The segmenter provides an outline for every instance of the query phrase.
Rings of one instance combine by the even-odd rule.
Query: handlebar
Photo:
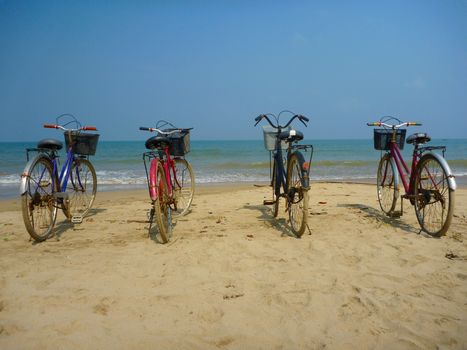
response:
[[[152,132],[157,132],[161,134],[168,135],[178,132],[182,132],[184,130],[188,130],[186,129],[179,129],[167,130],[165,131],[157,128],[145,127],[139,127],[139,130],[147,131]]]
[[[266,119],[271,126],[276,129],[282,128],[286,128],[291,124],[293,120],[298,119],[307,127],[307,122],[309,122],[309,118],[305,117],[306,116],[296,114],[283,126],[282,126],[278,123],[279,118],[272,114],[261,114],[255,118],[255,122],[257,122],[253,125],[256,126],[261,120]],[[270,116],[274,117],[276,120],[276,124],[275,124],[271,121]]]
[[[85,126],[75,129],[69,129],[64,127],[60,125],[52,124],[44,124],[43,127],[46,128],[59,129],[65,131],[81,131],[79,130],[86,131],[97,131],[97,128],[94,126]]]
[[[382,122],[370,122],[372,123],[367,123],[367,126],[381,126],[393,129],[396,129],[407,126],[420,126],[423,124],[416,122],[406,122],[399,124],[395,124],[393,125]]]

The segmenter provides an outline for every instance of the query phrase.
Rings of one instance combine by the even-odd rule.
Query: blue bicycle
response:
[[[21,176],[20,191],[23,217],[26,228],[31,237],[38,242],[43,241],[50,237],[55,223],[58,207],[62,209],[66,217],[73,223],[80,223],[91,207],[95,198],[97,186],[96,174],[93,166],[89,160],[89,156],[95,154],[99,135],[91,133],[83,133],[83,131],[96,131],[96,127],[88,126],[82,127],[73,115],[65,114],[58,117],[55,124],[45,124],[44,127],[63,130],[67,149],[66,161],[58,175],[59,161],[58,151],[63,147],[62,142],[53,138],[44,139],[38,142],[37,148],[26,148],[28,162]],[[30,152],[37,152],[35,156],[30,159]],[[76,127],[67,128],[70,124]]]
[[[261,120],[266,119],[270,126],[263,126],[264,140],[265,148],[270,151],[271,185],[273,192],[273,200],[264,200],[263,204],[268,205],[274,205],[273,210],[274,218],[278,215],[280,198],[284,198],[286,203],[286,211],[289,215],[289,219],[293,233],[297,237],[301,237],[307,227],[308,207],[309,174],[313,151],[313,145],[308,145],[294,144],[303,139],[303,133],[289,127],[296,118],[306,126],[309,119],[301,115],[297,115],[292,112],[286,110],[279,113],[277,117],[273,114],[261,115],[255,118],[255,127]],[[285,113],[293,115],[289,121],[283,126],[279,124],[280,116]],[[310,156],[307,162],[302,152],[309,152]],[[287,150],[286,158],[284,158],[283,150]],[[275,118],[275,123],[271,122],[271,118]]]

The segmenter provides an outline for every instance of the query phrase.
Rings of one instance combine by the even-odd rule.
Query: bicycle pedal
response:
[[[275,204],[275,201],[273,200],[263,200],[263,205],[271,205]]]
[[[74,216],[71,218],[71,222],[74,224],[77,224],[82,223],[83,219],[83,217],[81,216]]]
[[[61,200],[66,199],[64,200],[68,199],[69,195],[68,193],[64,192],[55,192],[53,195],[55,199],[63,199]]]
[[[388,216],[392,218],[398,218],[402,216],[402,212],[400,211],[394,211],[388,214]]]

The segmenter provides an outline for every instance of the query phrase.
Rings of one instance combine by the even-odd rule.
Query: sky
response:
[[[72,113],[84,124],[98,126],[102,140],[144,140],[147,136],[138,130],[139,126],[154,126],[157,120],[165,119],[180,127],[193,127],[192,139],[262,139],[262,129],[253,127],[255,116],[264,113],[277,113],[286,108],[311,119],[308,128],[296,125],[310,139],[372,138],[372,132],[365,123],[389,115],[424,124],[415,131],[427,131],[433,138],[467,138],[467,0],[355,1],[110,1],[32,1],[0,0],[0,141],[34,141],[44,137],[58,136],[56,130],[44,130],[41,124],[54,122],[56,115]]]

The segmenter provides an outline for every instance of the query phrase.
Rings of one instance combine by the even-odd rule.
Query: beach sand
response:
[[[90,216],[81,224],[73,226],[59,213],[56,228],[57,237],[40,244],[32,243],[24,227],[18,200],[0,201],[0,349],[313,349],[317,348],[436,349],[467,349],[467,189],[456,191],[456,207],[451,228],[446,237],[437,240],[420,233],[413,208],[405,201],[405,215],[399,219],[386,218],[378,207],[375,185],[332,183],[314,183],[310,192],[309,224],[311,231],[298,240],[290,236],[283,205],[278,220],[272,217],[270,208],[262,205],[262,200],[270,197],[270,188],[250,185],[203,187],[197,192],[191,213],[177,221],[171,243],[162,246],[147,237],[148,194],[144,190],[99,193]]]

